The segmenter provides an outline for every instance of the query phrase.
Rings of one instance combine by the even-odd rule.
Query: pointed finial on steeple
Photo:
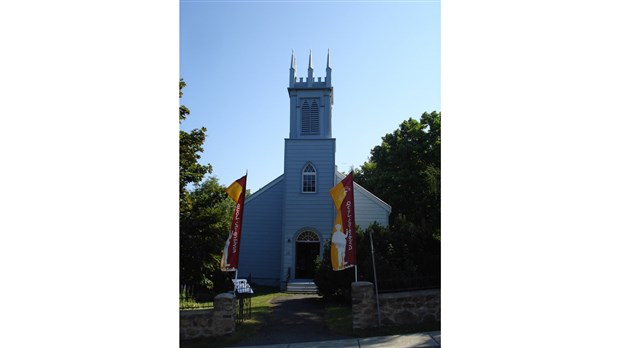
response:
[[[330,51],[328,47],[327,63],[327,68],[330,69],[331,69],[330,64]]]
[[[296,61],[294,52],[294,48],[292,51],[291,62],[291,64],[289,78],[289,86],[292,87],[295,85],[297,78],[297,74],[296,69],[297,69],[296,65]]]
[[[331,72],[332,70],[330,64],[330,50],[328,49],[327,61],[326,74],[326,79],[325,79],[327,88],[328,87],[331,87]]]
[[[308,70],[307,85],[308,87],[312,86],[312,84],[314,80],[314,74],[312,60],[312,50],[310,49],[309,61]]]

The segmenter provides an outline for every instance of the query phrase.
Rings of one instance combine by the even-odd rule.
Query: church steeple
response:
[[[291,64],[288,90],[290,99],[290,138],[319,139],[331,139],[331,113],[333,101],[333,88],[331,84],[331,75],[330,56],[328,51],[326,72],[327,74],[323,82],[321,76],[315,81],[312,57],[312,51],[310,50],[308,65],[308,75],[305,82],[303,77],[297,78],[295,56],[293,51],[291,59]]]
[[[290,136],[285,139],[284,154],[284,172],[279,190],[270,192],[281,192],[278,197],[282,197],[281,208],[272,210],[280,212],[282,227],[282,235],[273,238],[281,238],[281,248],[275,252],[282,255],[281,279],[312,277],[305,269],[320,252],[320,248],[324,240],[330,240],[333,219],[335,212],[329,193],[335,183],[336,173],[335,161],[336,139],[332,137],[331,124],[333,97],[333,87],[320,77],[314,75],[312,50],[308,57],[308,75],[295,79],[294,74],[296,68],[292,57],[291,80],[295,80],[288,88],[290,103]],[[312,234],[318,243],[309,245],[313,248],[317,247],[316,255],[312,254],[307,258],[301,259],[302,252],[297,241],[301,242],[303,234]],[[266,235],[273,235],[275,225],[266,222]]]

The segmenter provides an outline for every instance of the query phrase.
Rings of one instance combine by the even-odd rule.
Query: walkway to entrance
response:
[[[309,279],[305,280],[299,280],[295,279],[290,281],[286,284],[286,293],[307,294],[318,294],[318,289],[316,285],[313,281]]]
[[[275,306],[273,312],[268,315],[265,319],[265,324],[257,334],[245,341],[241,342],[235,346],[239,347],[244,346],[290,343],[345,339],[350,337],[330,333],[324,322],[325,312],[321,299],[318,295],[288,295],[273,298],[272,302]]]

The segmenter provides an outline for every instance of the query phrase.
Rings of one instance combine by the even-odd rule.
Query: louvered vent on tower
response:
[[[312,99],[310,100],[304,100],[302,105],[301,116],[301,134],[306,135],[319,134],[319,114],[318,99]]]

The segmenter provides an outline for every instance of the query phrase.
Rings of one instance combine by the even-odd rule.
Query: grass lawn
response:
[[[386,326],[379,328],[357,329],[352,329],[352,310],[351,305],[347,305],[325,302],[326,316],[326,323],[330,331],[336,334],[344,335],[352,337],[367,337],[382,336],[414,333],[440,330],[440,323],[416,324],[411,324],[399,326]]]
[[[263,323],[263,317],[272,310],[271,299],[277,296],[288,295],[280,292],[278,288],[264,287],[255,287],[252,299],[252,318],[246,320],[242,323],[237,325],[235,332],[231,334],[217,337],[200,338],[191,340],[180,341],[180,347],[184,348],[226,347],[240,342],[254,335]]]

